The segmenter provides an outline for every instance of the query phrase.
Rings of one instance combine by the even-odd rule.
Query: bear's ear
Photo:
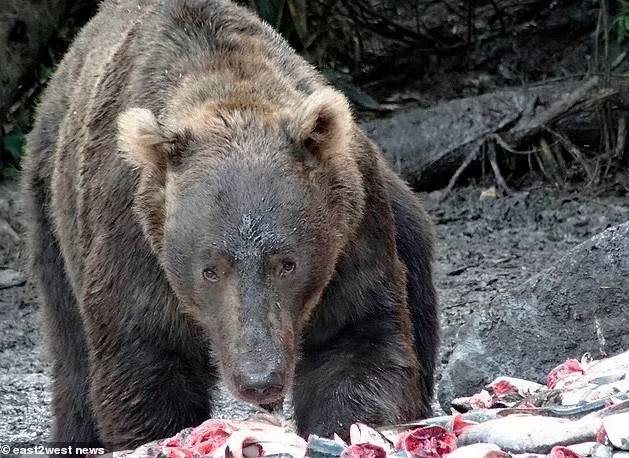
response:
[[[294,123],[296,130],[294,134],[297,141],[319,159],[326,159],[331,154],[342,151],[347,147],[350,139],[353,122],[352,114],[349,104],[343,95],[330,88],[326,88],[315,92],[308,97],[298,109]]]
[[[175,133],[161,125],[150,110],[141,108],[131,108],[121,114],[118,119],[118,147],[124,154],[124,158],[134,167],[143,168],[164,169],[168,163],[176,163],[179,159],[184,141],[183,136]]]

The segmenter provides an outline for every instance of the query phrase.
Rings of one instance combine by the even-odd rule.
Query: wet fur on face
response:
[[[228,101],[206,101],[191,108],[179,118],[159,122],[149,110],[131,107],[118,118],[118,142],[126,160],[140,171],[146,190],[140,189],[139,196],[152,195],[163,200],[158,211],[152,206],[136,205],[136,210],[186,313],[208,330],[214,355],[226,383],[234,394],[241,397],[236,380],[243,366],[256,364],[262,370],[277,370],[286,388],[291,386],[300,343],[297,339],[333,273],[337,258],[361,215],[363,192],[357,161],[349,147],[353,123],[347,102],[335,91],[325,88],[286,108],[258,101],[245,106]],[[204,269],[210,269],[218,277],[215,283],[203,279]],[[295,267],[290,274],[281,273],[281,266],[288,263]]]

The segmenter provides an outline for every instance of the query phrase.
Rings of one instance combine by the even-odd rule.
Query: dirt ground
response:
[[[438,239],[438,254],[436,266],[436,279],[440,297],[443,333],[441,364],[446,362],[453,347],[456,330],[467,323],[471,314],[487,305],[495,295],[517,285],[549,266],[569,249],[606,228],[629,220],[629,198],[601,190],[584,192],[561,191],[535,181],[526,188],[506,198],[480,197],[485,187],[472,186],[456,189],[444,202],[438,203],[438,193],[424,195],[426,205],[436,224]],[[50,399],[44,342],[39,327],[37,295],[33,288],[28,284],[0,289],[0,441],[40,444],[45,440],[49,426],[48,404]],[[18,269],[21,264],[21,243],[3,223],[3,218],[19,234],[16,182],[0,182],[0,269]],[[239,417],[246,415],[247,409],[224,396],[216,416]]]

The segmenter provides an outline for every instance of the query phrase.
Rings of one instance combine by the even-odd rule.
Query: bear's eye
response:
[[[280,268],[280,277],[284,277],[294,272],[296,268],[296,264],[292,261],[288,260],[289,261],[283,261]]]
[[[208,269],[204,269],[202,275],[205,280],[210,282],[215,283],[219,281],[219,277],[215,270],[210,268],[206,268]]]

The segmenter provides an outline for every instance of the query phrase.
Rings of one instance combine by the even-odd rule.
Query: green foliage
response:
[[[19,169],[19,162],[24,153],[25,141],[25,136],[31,129],[36,102],[39,98],[43,88],[52,75],[56,66],[62,57],[71,41],[81,27],[96,11],[99,2],[92,0],[77,0],[73,2],[69,2],[70,6],[61,24],[47,43],[39,59],[40,64],[29,73],[22,83],[19,91],[13,99],[15,103],[10,108],[0,115],[0,177],[12,177],[16,175]]]
[[[12,177],[16,175],[21,157],[23,157],[26,140],[25,132],[27,132],[30,125],[30,123],[24,123],[25,129],[20,125],[16,125],[6,134],[1,138],[0,149],[0,177]]]
[[[629,0],[618,0],[618,13],[615,19],[615,31],[619,44],[629,42]]]
[[[2,138],[2,147],[0,150],[0,177],[10,177],[15,176],[20,159],[24,153],[25,139],[25,135],[20,131],[13,131]]]
[[[19,169],[19,164],[24,152],[26,141],[26,134],[31,130],[35,105],[43,87],[53,74],[54,70],[51,66],[40,64],[38,70],[34,73],[35,81],[31,87],[23,93],[21,98],[8,111],[5,115],[2,126],[3,130],[0,134],[0,178],[5,177],[14,177]]]
[[[18,170],[15,165],[9,164],[8,165],[0,163],[0,176],[3,177],[8,178],[12,178],[17,176]]]
[[[26,141],[26,133],[31,129],[32,114],[34,102],[29,98],[20,101],[15,105],[7,116],[7,119],[4,125],[4,135],[0,135],[0,178],[5,177],[11,177],[15,176],[19,167],[20,160],[23,155]]]
[[[10,134],[5,136],[3,140],[3,144],[4,150],[8,152],[14,160],[18,161],[23,154],[24,148],[26,142],[25,135],[21,133],[14,132]]]

